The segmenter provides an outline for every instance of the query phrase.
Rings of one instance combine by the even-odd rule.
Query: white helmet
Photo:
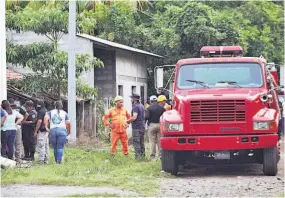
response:
[[[150,97],[150,101],[157,101],[157,96],[153,95],[151,96]]]

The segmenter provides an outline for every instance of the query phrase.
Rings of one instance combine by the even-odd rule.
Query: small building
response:
[[[104,63],[104,68],[94,68],[94,85],[99,88],[99,97],[105,100],[105,105],[107,109],[110,101],[115,95],[122,95],[125,99],[124,104],[127,109],[131,110],[131,101],[129,97],[132,93],[136,93],[140,95],[143,103],[146,102],[147,92],[147,84],[148,76],[147,72],[148,62],[150,58],[161,58],[163,57],[146,51],[141,50],[117,43],[109,41],[92,36],[83,34],[82,34],[76,36],[86,39],[93,43],[93,50],[94,56],[100,58]]]

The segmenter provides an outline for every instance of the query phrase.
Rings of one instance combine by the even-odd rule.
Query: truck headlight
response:
[[[268,130],[269,128],[270,123],[268,122],[254,122],[253,125],[254,130]]]
[[[181,123],[176,123],[174,124],[173,122],[172,124],[168,124],[168,131],[183,131],[183,124]]]

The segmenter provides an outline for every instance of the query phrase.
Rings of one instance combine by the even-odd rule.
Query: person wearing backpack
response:
[[[50,132],[50,139],[53,146],[54,152],[55,163],[60,164],[62,163],[62,161],[64,146],[66,141],[66,137],[70,134],[70,122],[68,114],[63,110],[63,105],[61,101],[60,100],[55,102],[55,109],[54,109],[50,111],[45,115],[44,122],[46,131]],[[48,123],[50,123],[50,130],[48,127]]]
[[[37,120],[37,124],[34,132],[34,136],[37,140],[36,150],[38,154],[38,163],[41,164],[46,164],[48,163],[49,155],[49,136],[48,138],[49,133],[50,132],[46,131],[44,123],[44,118],[46,114],[47,110],[45,107],[44,102],[40,100],[40,101],[37,102],[37,107],[36,109],[38,113]]]

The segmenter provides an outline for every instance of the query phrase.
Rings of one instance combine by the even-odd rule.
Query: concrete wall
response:
[[[36,34],[32,32],[25,32],[17,33],[14,31],[7,31],[6,33],[7,39],[11,41],[15,44],[19,44],[24,45],[31,44],[35,42],[50,42],[50,40],[45,36]],[[93,44],[92,42],[88,40],[83,38],[77,37],[76,41],[76,53],[81,53],[93,55]],[[94,86],[94,74],[93,70],[82,75],[82,80],[90,86]],[[59,49],[63,51],[68,52],[68,34],[66,34],[60,39],[59,44]],[[8,65],[8,67],[13,67],[14,70],[24,74],[33,72],[28,68],[24,68],[18,67],[16,68],[11,65]]]
[[[132,88],[133,86],[137,87],[135,92],[140,95],[142,90],[140,89],[143,89],[144,95],[143,99],[145,103],[146,102],[147,92],[147,57],[143,55],[127,51],[120,50],[116,50],[116,72],[117,74],[116,93],[119,94],[119,85],[122,86],[123,90],[123,94],[122,94],[125,99],[124,101],[124,105],[130,112],[132,107],[131,100],[129,97],[132,93]]]
[[[110,98],[114,97],[116,94],[116,70],[115,51],[97,48],[98,47],[94,46],[94,56],[98,57],[100,59],[104,62],[104,67],[102,68],[95,68],[94,71],[94,85],[98,87],[100,89],[99,90],[98,94],[101,99]]]

